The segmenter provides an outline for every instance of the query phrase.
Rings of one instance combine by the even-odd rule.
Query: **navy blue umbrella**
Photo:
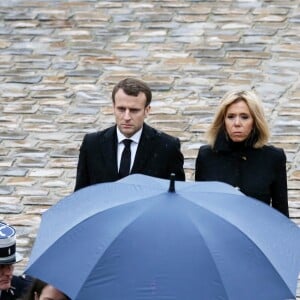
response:
[[[226,184],[215,182],[176,182],[135,174],[116,182],[99,184],[82,189],[65,198],[44,213],[33,249],[25,273],[32,275],[50,283],[64,292],[74,300],[145,300],[165,299],[196,300],[224,299],[237,300],[278,300],[295,298],[297,279],[300,268],[300,229],[290,220],[275,210],[259,201],[248,197]]]

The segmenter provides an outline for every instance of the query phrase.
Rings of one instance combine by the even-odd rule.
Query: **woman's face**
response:
[[[252,117],[248,106],[245,101],[241,100],[230,105],[229,105],[225,116],[225,128],[228,135],[233,142],[242,142],[247,139],[253,129],[254,123],[253,117]]]
[[[54,287],[50,285],[46,285],[43,289],[39,298],[36,294],[35,296],[35,300],[66,300],[66,298],[59,290]]]

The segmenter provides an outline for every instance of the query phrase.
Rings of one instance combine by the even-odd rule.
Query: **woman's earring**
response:
[[[38,300],[39,298],[37,292],[35,290],[34,295],[34,300]]]

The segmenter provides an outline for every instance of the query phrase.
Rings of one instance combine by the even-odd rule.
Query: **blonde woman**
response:
[[[221,103],[207,132],[207,138],[208,144],[200,147],[196,161],[195,172],[195,181],[219,181],[227,183],[237,188],[246,195],[260,200],[273,207],[288,217],[287,177],[286,170],[286,157],[283,149],[272,146],[267,144],[270,136],[268,125],[264,113],[262,104],[254,92],[247,91],[235,91],[227,93],[222,99]]]

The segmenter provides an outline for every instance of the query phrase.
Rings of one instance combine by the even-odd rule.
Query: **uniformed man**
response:
[[[31,283],[31,278],[24,276],[17,276],[13,275],[14,268],[14,264],[21,260],[22,256],[16,252],[16,232],[14,228],[0,221],[0,300],[14,300],[21,299],[22,295],[24,294]]]

